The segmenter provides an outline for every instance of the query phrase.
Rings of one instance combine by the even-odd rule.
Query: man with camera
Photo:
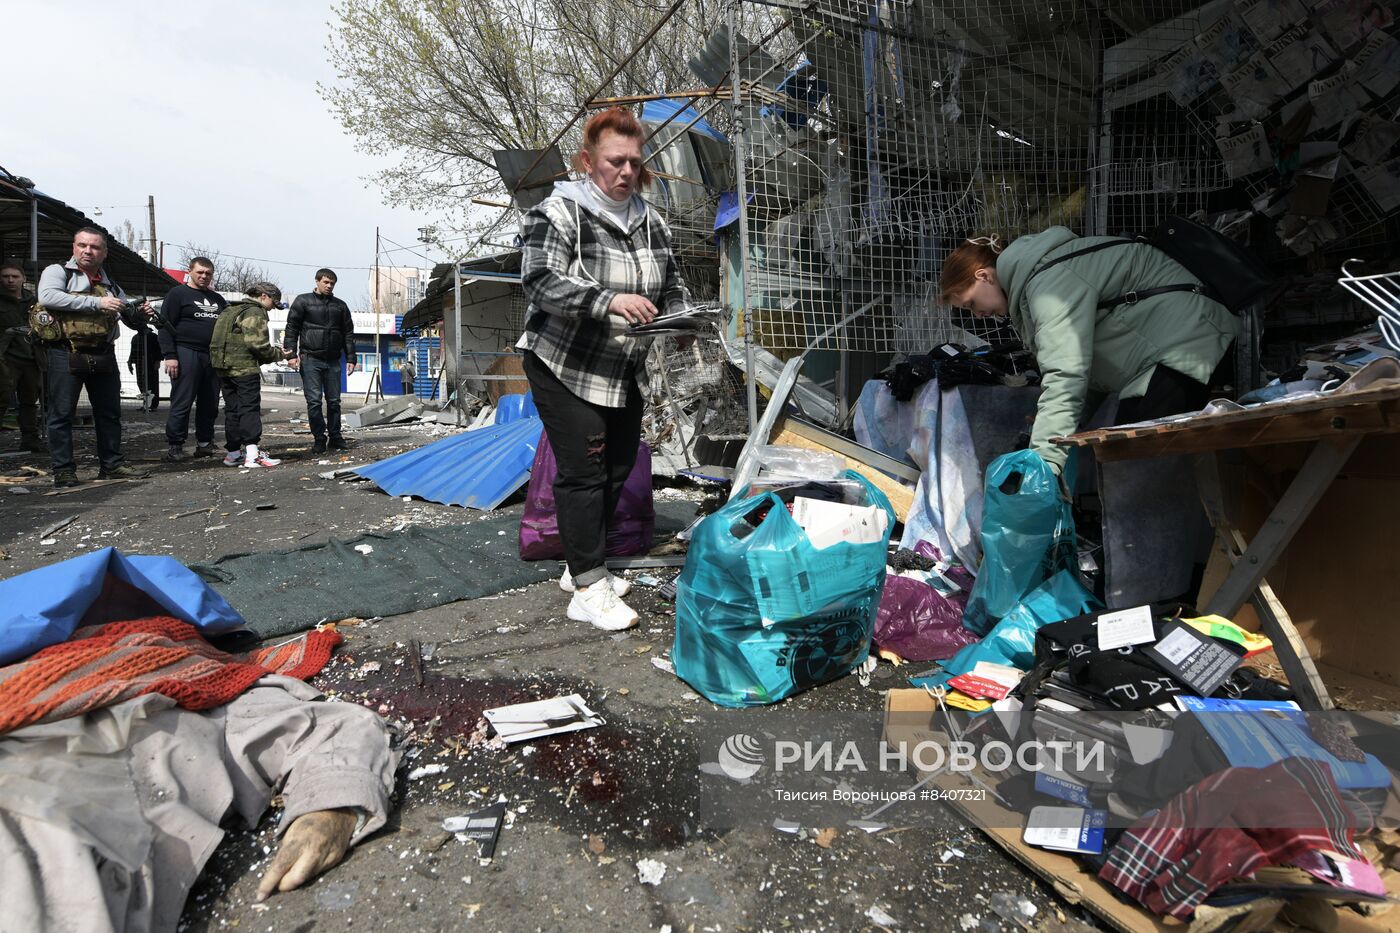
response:
[[[138,479],[149,475],[124,464],[121,452],[120,380],[114,346],[120,318],[133,328],[154,314],[148,303],[129,301],[122,289],[107,276],[102,267],[108,250],[106,233],[95,227],[83,227],[74,235],[72,260],[46,267],[39,280],[38,303],[31,315],[31,329],[44,348],[47,372],[47,428],[55,487],[79,486],[74,458],[72,428],[79,392],[85,388],[93,411],[100,479]]]
[[[3,422],[11,396],[18,396],[18,423],[21,434],[21,449],[36,453],[46,451],[38,431],[38,416],[41,393],[40,370],[28,337],[28,316],[34,300],[24,293],[25,272],[17,262],[0,263],[0,422]]]
[[[196,256],[190,261],[185,284],[172,288],[162,303],[161,314],[164,324],[158,332],[166,372],[172,382],[166,437],[169,446],[166,459],[172,462],[185,461],[184,445],[188,432],[191,409],[195,415],[195,456],[212,456],[216,454],[213,441],[221,388],[220,378],[210,363],[209,349],[214,327],[228,302],[212,286],[214,263],[206,257]]]

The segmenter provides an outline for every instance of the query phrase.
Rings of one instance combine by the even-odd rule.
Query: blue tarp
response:
[[[542,429],[540,417],[520,412],[507,412],[507,419],[518,414],[517,420],[452,436],[390,458],[353,470],[359,475],[371,480],[388,494],[416,496],[439,503],[489,510],[499,505],[528,479]]]
[[[640,119],[646,123],[660,124],[670,120],[667,128],[679,129],[689,126],[689,130],[709,137],[727,145],[728,139],[703,118],[691,125],[691,121],[697,120],[698,114],[692,107],[685,106],[679,101],[671,99],[664,99],[644,102]]]
[[[163,556],[126,556],[110,546],[0,582],[0,606],[4,607],[0,630],[0,664],[10,664],[41,649],[67,640],[101,596],[110,578],[135,587],[171,615],[195,626],[209,636],[242,628],[245,620],[214,590],[174,558]],[[99,611],[100,621],[113,621]]]

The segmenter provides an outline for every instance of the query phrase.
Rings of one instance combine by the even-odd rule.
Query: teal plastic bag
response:
[[[1102,608],[1098,600],[1084,587],[1076,573],[1062,570],[1036,588],[1001,619],[979,643],[967,646],[943,664],[941,673],[930,677],[913,679],[911,683],[916,686],[943,686],[951,678],[970,671],[981,661],[1012,666],[1027,671],[1034,663],[1034,642],[1036,630],[1041,626],[1086,614]]]
[[[1000,456],[987,469],[984,486],[984,514],[982,526],[983,557],[963,618],[963,626],[979,636],[985,634],[1031,591],[1060,570],[1077,571],[1077,550],[1070,504],[1061,496],[1059,480],[1052,468],[1033,450],[1022,450]]]
[[[685,566],[677,582],[676,633],[671,656],[677,675],[714,703],[728,707],[762,706],[844,675],[867,659],[884,579],[889,536],[896,519],[887,498],[857,472],[847,471],[845,478],[858,481],[864,490],[862,505],[878,505],[887,515],[886,531],[881,541],[858,544],[841,542],[819,550],[814,548],[777,493],[738,497],[702,521],[693,532]],[[744,517],[767,504],[767,516],[748,534]]]

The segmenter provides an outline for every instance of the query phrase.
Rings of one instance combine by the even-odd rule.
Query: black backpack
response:
[[[1239,244],[1211,228],[1186,218],[1170,216],[1148,235],[1102,242],[1051,260],[1035,270],[1031,277],[1057,264],[1099,250],[1125,245],[1145,244],[1157,248],[1184,267],[1204,284],[1186,284],[1162,286],[1133,291],[1099,301],[1098,307],[1105,310],[1126,303],[1130,304],[1156,295],[1174,292],[1190,292],[1205,295],[1237,313],[1264,297],[1276,284],[1276,277],[1260,260]]]

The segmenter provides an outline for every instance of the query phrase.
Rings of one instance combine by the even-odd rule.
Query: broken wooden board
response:
[[[101,487],[125,483],[130,481],[125,479],[110,479],[106,480],[94,480],[75,487],[69,487],[54,490],[41,494],[47,497],[67,495]]]
[[[790,446],[833,454],[842,458],[850,469],[860,473],[889,499],[898,521],[905,522],[913,507],[915,490],[890,477],[862,461],[808,439],[789,427],[786,421],[779,421],[770,443],[776,445]]]
[[[1136,459],[1331,438],[1344,434],[1400,432],[1400,385],[1386,383],[1353,392],[1291,402],[1278,402],[1243,410],[1196,416],[1178,421],[1107,427],[1052,439],[1058,445],[1072,447],[1092,447],[1100,460]]]

